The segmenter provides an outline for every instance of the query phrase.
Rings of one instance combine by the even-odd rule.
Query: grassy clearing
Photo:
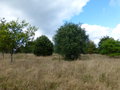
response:
[[[2,57],[2,56],[0,53],[0,90],[120,90],[120,59],[118,58],[110,58],[106,56],[98,55],[82,55],[82,56],[81,60],[73,61],[65,61],[61,59],[59,61],[59,56],[57,55],[55,55],[47,57],[37,57],[31,54],[16,54],[14,63],[10,63],[10,60],[9,55],[5,55],[5,59],[3,62]]]

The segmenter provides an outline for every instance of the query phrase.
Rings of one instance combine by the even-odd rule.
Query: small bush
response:
[[[35,44],[34,50],[34,54],[38,56],[47,56],[52,55],[53,51],[53,44],[47,37],[43,35],[43,36],[40,37],[36,39]]]

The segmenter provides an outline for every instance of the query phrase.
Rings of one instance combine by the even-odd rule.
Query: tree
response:
[[[87,43],[89,39],[88,40],[88,35],[86,35],[86,33],[84,29],[82,29],[80,25],[71,23],[66,23],[58,29],[56,35],[54,36],[55,52],[62,55],[65,59],[72,60],[77,59],[79,57],[81,53],[85,53],[86,51]]]
[[[0,52],[2,52],[3,56],[3,61],[4,59],[4,53],[8,51],[8,49],[10,41],[9,42],[10,36],[9,38],[10,34],[6,24],[6,20],[4,18],[0,20]]]
[[[108,36],[103,36],[105,37],[101,38],[99,43],[98,44],[99,49],[101,49],[101,44],[105,41],[109,39],[114,39]]]
[[[10,38],[11,42],[10,45],[8,46],[10,46],[11,60],[12,61],[13,60],[12,56],[15,50],[16,50],[21,46],[25,45],[28,41],[33,39],[33,36],[36,34],[34,32],[38,29],[34,26],[29,25],[29,23],[24,22],[26,21],[18,22],[18,20],[15,21],[11,21],[8,23],[8,27],[11,34],[10,36],[11,40]]]
[[[35,42],[34,53],[35,55],[40,56],[47,56],[52,55],[53,51],[53,44],[46,36],[42,35],[43,36],[38,37]]]
[[[104,36],[106,37],[101,38],[99,43],[98,44],[98,52],[101,54],[105,54],[105,50],[103,46],[104,42],[108,40],[114,40],[114,39],[108,36]]]
[[[31,26],[28,22],[27,24],[25,20],[24,22],[24,20],[20,22],[17,20],[16,21],[12,21],[5,23],[6,29],[3,29],[4,32],[7,32],[7,34],[3,34],[0,32],[1,33],[1,37],[9,37],[5,39],[7,40],[6,41],[2,39],[3,40],[0,40],[1,43],[6,46],[7,44],[7,49],[8,51],[11,55],[11,63],[13,60],[13,53],[20,47],[25,45],[25,43],[26,45],[28,41],[32,40],[34,35],[36,34],[34,32],[38,29],[34,26]]]
[[[116,40],[113,40],[115,39],[108,37],[110,38],[107,37],[106,39],[104,36],[104,39],[103,37],[99,43],[99,53],[109,55],[120,55],[120,41]]]
[[[94,42],[90,40],[87,45],[87,52],[88,54],[92,54],[97,52],[97,50],[96,46]]]

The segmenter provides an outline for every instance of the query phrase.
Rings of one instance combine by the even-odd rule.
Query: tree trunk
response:
[[[3,59],[4,61],[4,50],[2,53]]]
[[[11,53],[11,64],[13,61],[13,51],[11,51],[10,55]]]

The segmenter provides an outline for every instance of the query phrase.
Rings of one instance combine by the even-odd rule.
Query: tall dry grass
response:
[[[5,56],[5,60],[2,60],[2,55],[0,55],[0,90],[120,90],[120,59],[118,58],[110,58],[106,56],[98,55],[82,55],[82,56],[81,60],[73,61],[66,61],[62,60],[62,57],[60,60],[58,55],[55,55],[47,57],[37,57],[31,54],[18,54],[14,55],[14,63],[10,63],[10,60],[9,55],[6,54]]]

